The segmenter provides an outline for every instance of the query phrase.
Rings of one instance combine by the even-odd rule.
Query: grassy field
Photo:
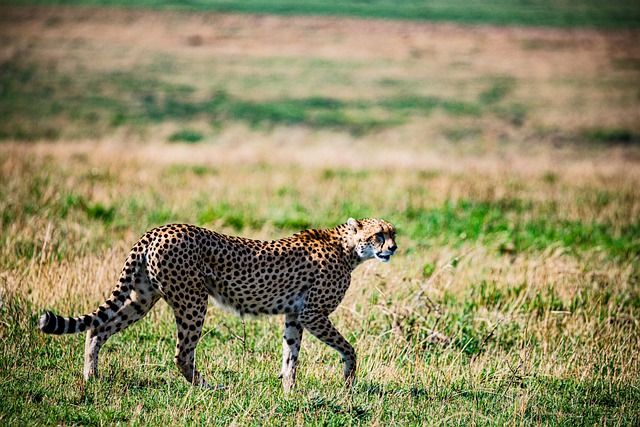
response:
[[[494,0],[490,1],[470,0],[318,0],[297,1],[293,0],[188,0],[128,0],[2,0],[2,4],[26,5],[24,4],[58,6],[90,6],[125,7],[190,11],[198,11],[235,12],[257,14],[303,15],[342,15],[369,18],[397,19],[421,21],[441,21],[477,24],[518,25],[561,27],[640,28],[640,6],[636,0],[611,0],[605,3],[595,0],[565,0],[561,2],[546,0]]]
[[[640,59],[637,30],[614,31],[479,27],[320,17],[279,17],[115,9],[4,7],[0,11],[0,424],[5,425],[340,425],[635,425],[640,417],[640,326]],[[101,350],[101,379],[82,383],[83,335],[52,337],[37,332],[37,318],[45,309],[68,315],[90,312],[110,293],[129,248],[146,229],[169,222],[185,222],[255,238],[278,238],[308,227],[325,228],[344,222],[350,215],[383,217],[398,226],[398,255],[388,264],[369,262],[355,271],[351,289],[331,320],[354,346],[359,358],[359,375],[352,390],[342,388],[340,357],[308,334],[304,337],[296,392],[284,396],[279,379],[282,318],[240,319],[210,307],[196,361],[211,383],[228,386],[222,392],[197,389],[188,386],[172,362],[176,328],[169,307],[161,301],[147,318],[112,338]]]

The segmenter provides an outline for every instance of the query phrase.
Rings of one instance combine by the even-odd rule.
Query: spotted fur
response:
[[[194,385],[209,385],[195,368],[194,353],[201,334],[209,295],[220,306],[241,315],[284,314],[283,362],[281,376],[285,390],[291,389],[295,382],[297,361],[304,329],[340,353],[345,363],[344,376],[349,384],[355,376],[356,358],[353,347],[334,327],[328,317],[341,302],[350,283],[352,270],[365,260],[375,258],[386,263],[396,251],[395,228],[383,220],[350,218],[348,222],[328,230],[308,230],[280,240],[261,241],[229,236],[191,225],[174,224],[150,230],[135,244],[126,260],[119,279],[110,297],[92,313],[77,317],[65,318],[46,311],[39,319],[39,327],[44,333],[61,334],[88,331],[85,347],[84,380],[97,375],[99,349],[111,335],[127,327],[146,315],[159,299],[163,298],[173,310],[177,327],[177,344],[174,360],[184,377]]]

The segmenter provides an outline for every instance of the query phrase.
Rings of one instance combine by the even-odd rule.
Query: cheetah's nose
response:
[[[396,251],[397,247],[398,246],[394,243],[392,247],[389,248],[389,251],[394,252]]]

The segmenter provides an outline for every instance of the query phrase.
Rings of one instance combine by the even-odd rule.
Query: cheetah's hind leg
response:
[[[298,313],[293,314],[287,314],[285,317],[285,324],[283,340],[283,360],[282,369],[280,375],[285,393],[290,392],[295,385],[297,368],[297,362],[301,344],[303,328],[298,319]]]
[[[129,297],[113,318],[108,321],[97,328],[88,331],[85,346],[84,377],[85,381],[98,376],[98,357],[101,346],[105,343],[110,336],[128,327],[145,316],[160,298],[160,293],[152,287],[146,275],[141,272],[140,276],[137,278]]]

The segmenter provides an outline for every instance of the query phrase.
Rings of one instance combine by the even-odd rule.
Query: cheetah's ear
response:
[[[347,222],[348,225],[352,232],[357,233],[358,229],[362,227],[361,226],[360,222],[353,218],[349,218]]]

